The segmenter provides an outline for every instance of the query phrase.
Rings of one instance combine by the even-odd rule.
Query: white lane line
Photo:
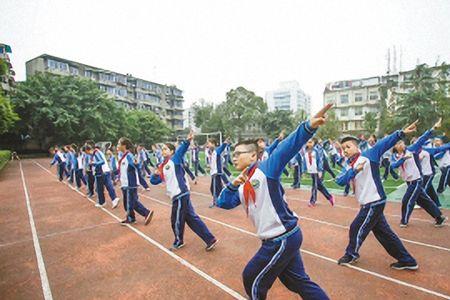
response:
[[[141,237],[151,244],[155,246],[174,259],[194,272],[202,277],[206,280],[218,287],[236,299],[243,300],[247,299],[237,292],[220,282],[179,256],[175,254],[162,245],[131,225],[127,224],[126,227],[127,227]],[[106,209],[102,207],[100,208],[108,214],[113,218],[120,222],[122,220]],[[50,171],[37,162],[34,162],[41,168],[51,174],[53,174]],[[84,194],[77,190],[72,188],[66,182],[62,182],[71,188],[74,191],[78,193],[84,197]],[[87,198],[90,202],[95,203],[92,199]]]
[[[29,193],[25,182],[25,178],[22,166],[22,162],[19,161],[19,164],[24,193],[25,194],[26,202],[30,225],[32,233],[33,243],[37,260],[38,266],[44,298],[46,300],[51,300],[53,299],[46,270],[44,261],[38,237],[31,206],[30,202]]]
[[[387,276],[355,266],[348,265],[347,267],[391,282],[408,287],[427,293],[433,295],[446,299],[450,299],[450,296],[431,290],[409,283]],[[228,224],[222,222],[199,214],[200,217],[210,221],[227,227],[246,234],[256,237],[256,234],[253,233],[241,228]],[[314,256],[328,261],[337,264],[337,260],[316,253],[300,248],[301,252]],[[153,201],[161,204],[167,206],[172,206],[165,202],[146,195],[142,193],[140,195]]]
[[[361,272],[401,285],[408,287],[439,297],[446,299],[450,299],[450,296],[409,283],[393,278],[371,271],[358,267],[349,265],[348,267]],[[256,236],[255,234],[244,229],[228,224],[222,222],[205,216],[199,215],[201,217],[208,220],[235,230],[252,236]],[[337,264],[337,260],[303,249],[300,249],[302,252]],[[139,194],[155,202],[160,203],[166,206],[172,206],[167,203],[141,193]],[[103,210],[112,215],[119,220],[118,218],[107,210],[103,208]],[[79,193],[84,196],[81,192],[74,190]],[[130,226],[133,230],[134,228]],[[45,168],[41,166],[41,168]],[[169,253],[173,254],[172,252]]]
[[[342,208],[343,209],[347,209],[355,211],[359,211],[359,208],[356,208],[348,206],[336,204],[335,203],[334,207]],[[411,217],[410,220],[412,220],[424,222],[432,224],[434,224],[434,222],[429,220],[425,220],[425,219]],[[208,198],[211,198],[211,195],[203,193],[191,191],[191,194],[194,194]],[[302,202],[309,203],[309,200],[304,200],[296,198],[293,198],[289,196],[290,197],[286,199],[289,200],[293,200]],[[401,218],[401,215],[391,214],[385,213],[385,217],[386,216]],[[442,224],[445,226],[450,226],[450,224]]]

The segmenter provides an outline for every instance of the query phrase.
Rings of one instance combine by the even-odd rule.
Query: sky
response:
[[[412,69],[419,62],[434,65],[437,60],[450,62],[450,1],[429,0],[323,1],[278,0],[271,1],[229,0],[217,1],[213,0],[107,1],[86,1],[0,0],[0,42],[9,44],[13,51],[11,58],[17,81],[25,80],[25,62],[44,53],[122,73],[130,73],[137,77],[160,83],[176,85],[184,91],[185,107],[201,98],[214,103],[224,102],[227,90],[242,86],[263,97],[267,91],[277,89],[279,82],[297,80],[303,90],[312,97],[312,110],[317,111],[323,103],[323,92],[326,82],[383,75],[387,68],[386,55],[388,48],[397,47],[397,62],[402,48],[402,70]]]

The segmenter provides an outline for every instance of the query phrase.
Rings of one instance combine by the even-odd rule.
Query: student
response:
[[[138,146],[137,149],[136,157],[138,164],[138,170],[139,182],[142,187],[147,191],[150,191],[148,183],[146,182],[144,170],[145,169],[145,165],[146,155],[141,146]]]
[[[421,167],[419,160],[419,152],[423,145],[431,136],[433,132],[433,129],[440,127],[440,119],[432,129],[426,131],[423,135],[419,137],[415,143],[407,147],[402,139],[394,145],[394,150],[397,154],[393,156],[392,168],[400,168],[400,172],[401,176],[408,186],[402,201],[402,215],[400,227],[404,228],[408,226],[408,223],[416,203],[435,219],[435,227],[442,227],[446,219],[436,205],[430,198],[425,191],[423,187]]]
[[[422,180],[423,184],[423,188],[428,195],[435,203],[439,207],[441,207],[441,204],[439,200],[439,197],[433,185],[433,181],[435,174],[435,166],[434,168],[435,163],[433,155],[436,155],[443,152],[447,151],[450,147],[450,143],[443,146],[435,148],[423,147],[419,152],[419,158],[421,166],[423,176]]]
[[[227,138],[218,148],[217,145],[217,141],[212,138],[208,140],[208,147],[211,152],[210,163],[210,170],[211,180],[210,191],[213,197],[213,203],[208,207],[212,208],[216,205],[216,201],[223,187],[223,181],[226,185],[228,183],[228,179],[224,176],[223,172],[222,159],[221,157],[222,153],[229,142]]]
[[[56,162],[57,164],[58,179],[61,183],[63,181],[64,173],[65,175],[66,165],[66,159],[64,155],[58,146],[55,146],[54,149],[50,150],[50,154],[51,153],[54,155],[52,160],[50,164],[52,167]]]
[[[83,155],[85,171],[86,176],[87,188],[87,197],[89,198],[93,196],[94,194],[95,178],[91,162],[92,160],[92,156],[91,154],[87,152],[87,148],[92,149],[94,148],[94,142],[90,140],[88,140],[83,148],[84,150],[84,155]]]
[[[98,202],[94,205],[97,207],[104,207],[105,203],[104,188],[106,187],[110,197],[112,201],[112,207],[113,209],[117,207],[119,203],[120,199],[116,195],[111,179],[111,171],[106,161],[106,158],[101,150],[99,145],[96,145],[94,150],[91,146],[87,145],[85,149],[87,153],[93,155],[90,163],[94,168],[95,181],[97,194],[98,196]]]
[[[285,130],[281,131],[278,137],[274,139],[272,143],[268,146],[266,146],[266,142],[264,138],[261,137],[257,139],[257,143],[260,150],[259,159],[261,161],[263,161],[267,159],[276,148],[280,142],[284,139],[285,134]]]
[[[448,151],[441,152],[434,155],[434,158],[437,164],[441,171],[441,175],[438,186],[437,191],[439,193],[443,193],[448,185],[449,187],[450,185],[450,150],[446,150]],[[435,147],[439,147],[443,146],[444,138],[445,137],[437,137],[434,139]]]
[[[81,183],[86,184],[83,173],[84,165],[83,159],[81,153],[81,151],[78,151],[78,149],[77,145],[73,144],[70,146],[74,153],[74,164],[73,162],[74,168],[74,180],[76,185],[76,189],[79,190],[81,187]]]
[[[165,182],[167,191],[172,200],[172,208],[171,221],[172,227],[175,237],[171,250],[177,250],[184,247],[184,234],[185,222],[206,244],[206,251],[210,251],[214,249],[218,241],[211,233],[199,216],[195,212],[190,199],[190,188],[185,176],[185,172],[182,165],[182,158],[187,151],[190,143],[194,136],[192,132],[188,135],[187,140],[183,141],[176,150],[174,145],[169,143],[165,144],[162,149],[164,160],[150,178],[150,182],[155,185]]]
[[[195,142],[193,142],[191,148],[191,161],[194,167],[194,173],[197,178],[199,176],[199,172],[205,175],[206,173],[204,169],[201,166],[199,157],[200,149],[197,143]]]
[[[308,206],[313,208],[316,204],[317,198],[317,191],[319,190],[325,197],[333,207],[335,202],[334,196],[331,195],[323,184],[322,178],[323,174],[323,164],[322,160],[323,156],[316,147],[317,141],[314,137],[308,141],[306,145],[305,152],[304,166],[306,171],[310,174],[312,179],[311,196]]]
[[[77,163],[75,151],[74,152],[73,146],[77,146],[74,144],[70,145],[67,145],[64,147],[66,152],[67,161],[68,181],[72,186],[75,182],[75,176],[77,167]]]
[[[382,157],[381,166],[385,168],[383,176],[383,181],[387,180],[389,174],[391,174],[391,175],[394,180],[398,180],[399,176],[391,166],[390,159],[392,155],[392,149],[388,149],[383,155]]]
[[[109,166],[111,170],[111,179],[113,183],[114,185],[118,177],[119,171],[118,166],[118,162],[116,157],[113,151],[113,145],[106,150],[106,158]]]
[[[290,186],[294,189],[299,189],[301,185],[301,179],[303,167],[303,161],[301,151],[300,151],[291,159],[290,164],[293,169],[293,174],[294,172],[293,178],[294,180],[292,185]]]
[[[146,226],[151,222],[154,212],[145,207],[139,200],[138,194],[139,178],[138,174],[139,170],[137,163],[135,163],[133,153],[133,143],[128,139],[123,137],[118,140],[117,149],[122,153],[118,163],[119,169],[119,175],[124,204],[127,215],[125,219],[121,221],[121,225],[136,224],[135,211],[145,218],[144,223]]]
[[[333,178],[337,177],[336,176],[334,172],[331,168],[329,163],[328,156],[327,152],[321,144],[320,142],[317,142],[315,147],[316,147],[317,150],[322,159],[323,173],[323,178],[325,174],[325,172],[328,172],[331,176]]]
[[[391,256],[398,260],[390,265],[393,269],[403,270],[407,269],[412,270],[417,270],[418,266],[417,262],[407,251],[398,237],[391,229],[384,215],[384,208],[386,204],[386,195],[383,188],[379,171],[380,158],[386,151],[394,146],[404,135],[416,131],[416,122],[407,127],[402,131],[397,131],[379,141],[371,148],[361,153],[358,147],[358,139],[355,137],[344,137],[341,142],[348,165],[336,179],[336,183],[342,186],[347,184],[353,181],[355,186],[355,196],[361,206],[359,212],[350,226],[349,235],[349,242],[345,251],[345,255],[338,260],[338,265],[346,265],[356,263],[360,257],[359,252],[361,246],[368,234],[372,231],[376,238]]]
[[[302,235],[298,224],[298,217],[289,209],[281,182],[282,172],[288,162],[298,153],[301,148],[313,135],[319,126],[325,123],[325,113],[332,105],[328,104],[314,117],[309,121],[304,122],[281,143],[265,161],[258,161],[258,145],[253,141],[244,141],[237,144],[233,154],[233,161],[236,169],[243,172],[223,190],[217,202],[218,208],[231,209],[238,206],[242,203],[248,215],[256,228],[257,235],[262,241],[261,247],[245,268],[243,272],[243,280],[246,292],[250,299],[265,299],[270,288],[277,278],[290,290],[298,294],[304,299],[328,299],[328,297],[320,287],[309,278],[305,271],[299,249],[302,242]]]

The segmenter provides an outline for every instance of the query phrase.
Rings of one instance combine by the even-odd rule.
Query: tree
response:
[[[14,112],[13,106],[10,101],[9,99],[2,95],[2,92],[0,88],[0,134],[4,134],[8,132],[14,125],[19,119],[18,115]]]
[[[274,111],[265,113],[262,119],[263,121],[261,126],[264,132],[269,136],[278,135],[283,129],[289,132],[293,130],[294,124],[294,117],[291,111],[279,110]]]
[[[436,109],[438,116],[443,118],[441,130],[448,136],[450,135],[450,97],[448,96],[450,91],[448,79],[450,74],[450,65],[443,63],[440,68],[440,72],[438,76],[438,88],[434,96],[434,101],[436,104]]]
[[[375,133],[377,126],[377,114],[373,112],[367,112],[364,116],[364,121],[363,126],[366,132],[366,133],[371,134]]]
[[[132,110],[126,112],[126,116],[124,124],[126,129],[125,136],[129,137],[132,141],[138,143],[142,143],[148,146],[154,143],[159,142],[166,139],[172,132],[167,126],[157,115],[152,112],[145,111],[139,110]]]
[[[200,128],[208,121],[210,120],[214,111],[214,107],[212,103],[205,102],[204,100],[201,100],[200,103],[196,103],[193,105],[194,115],[195,113],[194,121],[196,126]]]
[[[240,140],[243,131],[248,124],[256,124],[261,125],[263,115],[267,112],[267,106],[263,99],[255,94],[255,93],[239,86],[238,88],[230,90],[226,95],[226,100],[223,106],[223,111],[221,111],[222,118],[226,120],[226,124],[223,124],[224,130],[232,136],[237,136]]]

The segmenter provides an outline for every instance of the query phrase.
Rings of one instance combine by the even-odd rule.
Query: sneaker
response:
[[[116,197],[112,202],[112,209],[115,209],[118,205],[120,201],[120,198]]]
[[[358,260],[360,258],[356,257],[356,258],[352,256],[346,254],[338,260],[338,265],[351,265],[355,264]]]
[[[104,207],[105,205],[105,203],[101,204],[100,203],[96,203],[95,206],[95,207],[100,208]]]
[[[173,244],[171,248],[168,250],[172,251],[175,251],[180,249],[186,245],[183,243],[179,243],[181,244]]]
[[[408,227],[408,224],[400,223],[400,228],[404,228]]]
[[[212,208],[216,206],[214,203],[210,205],[209,204],[209,208]]]
[[[406,263],[402,262],[391,263],[390,267],[397,270],[417,270],[418,268],[418,264],[415,262]]]
[[[144,191],[150,191],[150,188],[148,187],[144,189],[146,190]]]
[[[219,240],[218,241],[215,237],[208,245],[207,243],[206,249],[205,247],[206,251],[210,251],[213,250],[216,246]]]
[[[317,205],[315,203],[311,203],[311,201],[308,205],[308,207],[313,208]]]
[[[420,206],[416,204],[413,209],[421,209],[421,207]]]
[[[343,196],[346,197],[350,194],[349,193],[345,193],[344,191]]]
[[[144,224],[147,225],[151,222],[154,212],[155,211],[150,211],[148,215],[146,216]]]
[[[335,199],[334,196],[331,196],[330,200],[329,198],[328,200],[333,207],[335,203]]]
[[[445,222],[448,220],[448,217],[445,217],[441,215],[436,222],[434,226],[438,228],[439,227],[443,227]]]
[[[135,224],[136,222],[136,220],[131,220],[131,221],[127,218],[125,219],[120,222],[120,225],[124,226],[129,225]]]

